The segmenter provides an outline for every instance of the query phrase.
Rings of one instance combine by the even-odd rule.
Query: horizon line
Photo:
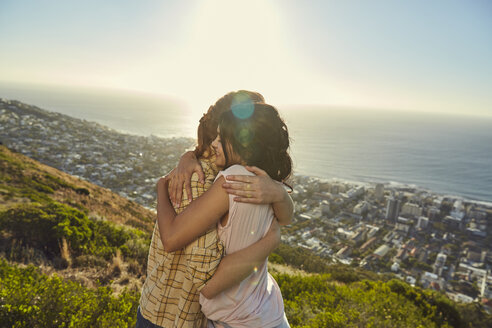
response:
[[[451,111],[432,109],[423,109],[396,107],[379,107],[371,105],[363,106],[347,104],[325,103],[313,102],[315,103],[279,103],[274,105],[277,107],[290,110],[304,106],[308,106],[312,109],[318,107],[337,109],[341,109],[357,111],[375,111],[397,113],[409,113],[443,115],[492,119],[492,113],[457,111]],[[99,91],[114,92],[118,93],[123,92],[127,93],[130,92],[135,95],[162,98],[186,103],[186,99],[181,98],[180,96],[142,89],[111,86],[76,84],[70,83],[64,84],[49,82],[21,81],[16,81],[0,80],[0,85],[7,85],[11,84],[24,87],[35,87],[58,88],[74,90],[78,88],[83,89],[87,89],[94,92]],[[20,99],[8,99],[11,100],[24,101]],[[5,97],[0,94],[0,97]]]

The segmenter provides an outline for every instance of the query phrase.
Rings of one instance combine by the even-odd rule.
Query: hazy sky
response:
[[[44,83],[131,89],[176,96],[199,108],[204,108],[227,91],[244,88],[260,91],[274,104],[321,104],[436,111],[462,112],[492,115],[492,0],[414,0],[410,1],[346,0],[333,1],[323,0],[234,0],[140,1],[110,0],[98,1],[0,0],[0,81]]]

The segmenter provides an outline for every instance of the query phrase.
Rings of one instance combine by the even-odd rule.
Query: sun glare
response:
[[[282,44],[281,23],[277,13],[268,2],[255,0],[251,1],[207,1],[200,4],[191,19],[188,41],[182,58],[189,67],[190,76],[195,78],[193,85],[197,101],[213,101],[220,95],[231,90],[241,88],[251,88],[258,89],[275,79],[276,70],[285,56],[281,54]]]
[[[217,0],[199,2],[185,25],[189,29],[182,34],[185,41],[171,54],[164,50],[150,62],[152,75],[147,82],[168,93],[176,95],[187,101],[196,117],[204,112],[217,98],[229,91],[240,89],[256,90],[264,93],[268,101],[274,102],[279,99],[286,100],[295,88],[298,95],[318,93],[324,95],[323,90],[312,90],[312,85],[322,85],[317,77],[304,70],[294,51],[290,50],[285,41],[287,29],[281,15],[281,11],[268,1],[254,0],[245,1],[235,0]],[[161,74],[155,74],[157,70]]]

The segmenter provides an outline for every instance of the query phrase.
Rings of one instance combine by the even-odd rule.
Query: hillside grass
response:
[[[57,272],[60,276],[77,281],[88,287],[97,286],[99,282],[109,286],[117,293],[127,287],[139,291],[145,278],[146,262],[155,217],[155,213],[106,189],[64,173],[0,146],[0,256],[12,262],[27,264],[31,263],[41,267],[44,273]]]
[[[35,202],[41,203],[56,201],[77,208],[92,217],[100,217],[115,223],[134,226],[149,233],[152,232],[155,214],[151,211],[128,199],[121,197],[107,189],[97,186],[48,166],[44,165],[18,153],[13,152],[0,144],[0,209],[10,208],[20,203]]]

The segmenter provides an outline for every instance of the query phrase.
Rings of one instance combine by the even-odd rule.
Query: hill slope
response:
[[[0,209],[4,209],[19,203],[38,201],[50,199],[66,204],[85,208],[90,216],[96,216],[103,217],[112,222],[130,225],[135,225],[149,232],[152,230],[155,214],[139,205],[108,190],[72,176],[49,166],[44,165],[25,156],[11,151],[4,146],[0,146],[0,176],[1,180]]]
[[[155,214],[151,211],[106,189],[81,180],[0,146],[0,235],[0,252],[5,259],[27,264],[31,263],[41,266],[43,272],[49,273],[56,271],[59,275],[76,280],[87,286],[95,286],[96,279],[105,282],[117,277],[122,277],[123,285],[129,285],[139,291],[144,278],[145,266]],[[107,264],[113,262],[117,268],[109,268]],[[122,287],[115,284],[115,291]],[[120,271],[117,275],[114,270]]]

